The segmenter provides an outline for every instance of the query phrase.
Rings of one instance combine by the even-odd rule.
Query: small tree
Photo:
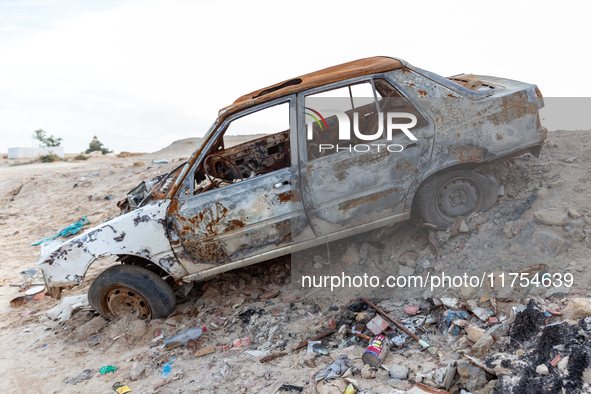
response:
[[[99,140],[98,142],[97,136],[94,136],[93,139],[89,145],[89,149],[87,149],[85,153],[88,154],[95,151],[100,151],[104,156],[106,153],[110,153],[110,150],[103,145]]]
[[[46,133],[43,129],[39,129],[34,131],[34,133],[32,137],[35,142],[36,140],[40,147],[56,147],[61,145],[62,138],[57,138],[52,135],[47,137]]]

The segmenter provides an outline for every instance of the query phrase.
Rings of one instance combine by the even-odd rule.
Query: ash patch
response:
[[[247,325],[250,323],[252,316],[257,315],[257,316],[261,316],[264,312],[264,310],[262,309],[258,309],[252,308],[254,309],[249,309],[239,314],[238,317],[242,320],[243,324]]]
[[[510,331],[510,337],[514,340],[520,342],[528,341],[529,340],[540,331],[540,327],[545,323],[545,315],[539,303],[531,299],[527,305],[526,309],[523,311],[518,313],[516,317],[515,322]]]

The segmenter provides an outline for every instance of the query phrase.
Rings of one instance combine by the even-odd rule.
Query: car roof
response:
[[[268,87],[260,89],[240,97],[232,104],[219,110],[219,115],[224,117],[230,114],[261,103],[309,89],[344,80],[361,76],[398,69],[403,67],[407,64],[402,60],[389,57],[384,57],[380,56],[361,59],[334,66],[317,71],[295,78],[290,79]]]

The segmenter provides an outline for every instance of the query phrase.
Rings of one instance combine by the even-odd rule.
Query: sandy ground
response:
[[[40,248],[29,243],[54,234],[86,215],[93,225],[119,214],[116,202],[141,181],[169,171],[180,163],[178,159],[187,157],[196,143],[183,143],[144,157],[93,157],[89,160],[9,166],[10,161],[4,160],[0,167],[0,247],[2,259],[0,266],[0,388],[7,392],[36,393],[113,392],[114,382],[126,383],[136,392],[153,392],[156,384],[167,382],[158,392],[272,392],[267,385],[292,375],[289,384],[308,387],[309,378],[316,370],[332,363],[331,355],[313,359],[314,368],[306,365],[302,354],[292,354],[263,365],[243,351],[265,345],[276,353],[329,328],[328,318],[341,319],[349,301],[336,299],[316,302],[290,299],[289,262],[281,260],[215,278],[207,283],[215,290],[213,295],[200,285],[176,307],[183,319],[174,322],[154,321],[134,335],[128,333],[118,338],[117,325],[105,323],[97,332],[80,329],[85,323],[100,320],[90,311],[77,311],[69,322],[57,325],[45,317],[45,312],[60,302],[48,297],[17,308],[9,307],[9,301],[20,295],[18,286],[27,278],[20,271],[34,269]],[[409,224],[400,231],[413,239],[398,236],[384,241],[384,257],[411,248],[419,252],[427,265],[415,269],[437,271],[483,268],[514,271],[526,265],[543,262],[556,272],[576,273],[575,293],[585,297],[590,290],[591,271],[587,269],[591,255],[588,232],[591,228],[591,187],[589,183],[591,168],[589,131],[549,133],[549,144],[539,158],[527,157],[516,159],[516,167],[504,180],[506,194],[492,210],[469,221],[470,232],[444,242],[439,258],[432,256],[427,239]],[[574,209],[586,220],[578,234],[557,226],[547,228],[568,240],[569,248],[554,258],[533,249],[519,232],[532,226],[533,211],[556,206]],[[167,337],[190,326],[212,325],[220,316],[227,320],[221,329],[210,331],[201,346],[220,346],[250,335],[255,343],[199,358],[184,348],[165,352],[152,341],[155,330],[162,329]],[[387,362],[407,365],[414,371],[426,371],[436,363],[414,343],[390,355]],[[84,294],[92,281],[105,267],[114,263],[114,259],[105,259],[91,266],[83,285],[64,292],[64,296]],[[508,229],[507,218],[535,189],[537,193],[536,202]],[[366,389],[372,388],[374,392],[389,392],[387,373],[380,370],[375,380],[358,379]],[[148,363],[145,375],[137,381],[130,381],[129,373],[134,362]],[[505,294],[501,309],[508,317],[511,306],[518,305],[521,293]],[[76,376],[86,369],[94,370],[95,376],[74,386],[63,380]],[[361,370],[362,343],[344,350]],[[271,301],[256,300],[251,293],[280,290],[281,295]],[[263,310],[262,315],[247,322],[240,320],[239,314],[250,310]],[[408,301],[399,300],[390,305],[390,313],[400,315]],[[171,375],[166,379],[160,374],[162,363],[173,360]],[[101,375],[97,371],[104,365],[118,366],[115,374]],[[150,160],[169,159],[166,165],[152,166]],[[278,326],[277,334],[271,335],[273,326]],[[449,350],[442,346],[441,357]],[[393,261],[394,269],[403,268]],[[144,160],[144,165],[132,164]]]

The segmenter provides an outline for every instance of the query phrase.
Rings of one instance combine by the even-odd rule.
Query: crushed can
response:
[[[367,348],[362,356],[362,360],[364,363],[369,365],[373,368],[379,368],[383,362],[389,350],[390,342],[389,338],[382,334],[381,334],[374,337]]]

